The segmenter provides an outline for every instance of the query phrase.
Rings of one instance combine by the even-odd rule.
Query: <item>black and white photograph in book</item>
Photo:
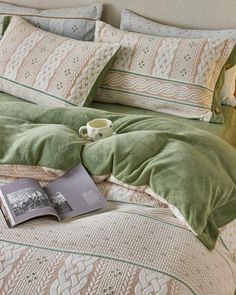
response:
[[[49,196],[49,198],[58,214],[59,215],[63,215],[69,212],[73,211],[73,210],[66,199],[61,192],[56,192]]]
[[[12,206],[14,212],[16,216],[19,216],[30,210],[39,209],[45,207],[52,207],[52,206],[47,196],[43,191],[39,191],[32,188],[26,188],[11,193],[7,195],[9,201]]]

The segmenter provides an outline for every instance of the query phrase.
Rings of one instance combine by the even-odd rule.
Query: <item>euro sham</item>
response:
[[[55,106],[70,105],[76,105],[81,106],[88,105],[96,94],[99,82],[105,73],[107,67],[116,53],[120,46],[119,44],[98,43],[78,41],[47,32],[37,28],[28,23],[20,17],[13,17],[0,43],[0,91],[8,93],[38,104]]]
[[[95,41],[100,42],[120,42],[121,48],[112,66],[106,75],[96,97],[97,101],[116,103],[157,111],[187,118],[202,120],[206,122],[213,122],[222,123],[223,119],[217,84],[220,74],[234,47],[235,43],[233,40],[209,39],[167,38],[122,31],[100,21],[97,21],[95,35]]]
[[[96,4],[88,6],[71,8],[51,9],[45,10],[41,10],[13,5],[5,3],[0,3],[0,16],[2,20],[4,16],[9,16],[13,15],[22,17],[30,23],[37,27],[47,31],[71,38],[79,40],[89,41],[93,41],[96,21],[100,19],[102,14],[103,6],[102,4]],[[6,27],[3,28],[5,31]]]
[[[123,30],[142,33],[160,36],[165,37],[193,38],[218,38],[227,39],[225,38],[236,40],[236,29],[216,30],[203,30],[185,29],[177,27],[161,24],[157,22],[148,19],[144,17],[140,16],[129,10],[126,9],[122,11],[120,27]],[[227,70],[225,74],[224,83],[220,92],[220,99],[222,100],[222,104],[231,106],[236,107],[235,91],[236,71],[236,66],[233,66],[233,68]]]

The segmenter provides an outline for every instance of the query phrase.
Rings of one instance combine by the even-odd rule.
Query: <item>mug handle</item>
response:
[[[81,127],[80,127],[79,131],[79,135],[84,139],[88,140],[89,138],[87,132],[87,126],[83,126]],[[86,132],[87,133],[84,132],[85,130]]]

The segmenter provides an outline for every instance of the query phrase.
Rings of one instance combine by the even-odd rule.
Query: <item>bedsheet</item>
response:
[[[126,114],[145,115],[150,115],[158,117],[166,118],[170,118],[176,120],[176,122],[181,122],[190,126],[196,127],[211,133],[223,139],[229,143],[236,148],[236,108],[224,106],[222,106],[223,113],[225,122],[222,124],[205,123],[198,120],[191,120],[183,118],[177,117],[162,113],[132,107],[115,104],[103,103],[95,102],[90,106],[97,109],[101,109],[106,111],[115,112]]]
[[[201,129],[209,132],[216,135],[221,138],[225,140],[236,148],[236,109],[232,107],[222,106],[225,123],[223,124],[218,124],[208,123],[202,122],[198,120],[191,120],[170,115],[162,113],[155,112],[143,109],[126,106],[121,106],[123,105],[104,103],[94,102],[91,104],[91,108],[99,109],[107,111],[125,114],[146,115],[159,116],[157,117],[170,118],[176,120],[177,122],[181,122]],[[17,101],[21,101],[27,102],[22,99],[11,95],[6,93],[0,92],[0,103],[10,101],[10,102]]]
[[[172,213],[167,207],[143,191],[124,186],[110,177],[105,179],[97,177],[93,179],[108,201],[108,207],[91,214],[59,223],[49,217],[36,219],[9,230],[0,213],[0,283],[1,295],[18,294],[64,295],[81,294],[110,295],[114,294],[125,295],[139,295],[143,294],[152,295],[233,295],[236,284],[236,264],[233,256],[219,239],[214,250],[210,252]],[[8,183],[14,179],[6,177],[0,177],[0,184]]]

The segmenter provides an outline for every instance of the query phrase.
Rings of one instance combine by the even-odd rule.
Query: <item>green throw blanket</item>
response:
[[[18,102],[7,102],[0,105],[0,135],[1,139],[0,152],[0,164],[29,165],[44,166],[67,171],[79,162],[83,164],[91,174],[97,176],[111,174],[123,183],[135,186],[147,185],[157,195],[182,215],[191,229],[203,242],[209,249],[213,249],[218,236],[218,228],[228,223],[236,217],[236,150],[225,142],[213,135],[170,119],[148,116],[122,115],[86,108],[49,108]],[[114,131],[118,134],[109,138],[94,142],[86,142],[81,139],[77,131],[82,125],[86,125],[87,121],[103,117],[113,121]]]

